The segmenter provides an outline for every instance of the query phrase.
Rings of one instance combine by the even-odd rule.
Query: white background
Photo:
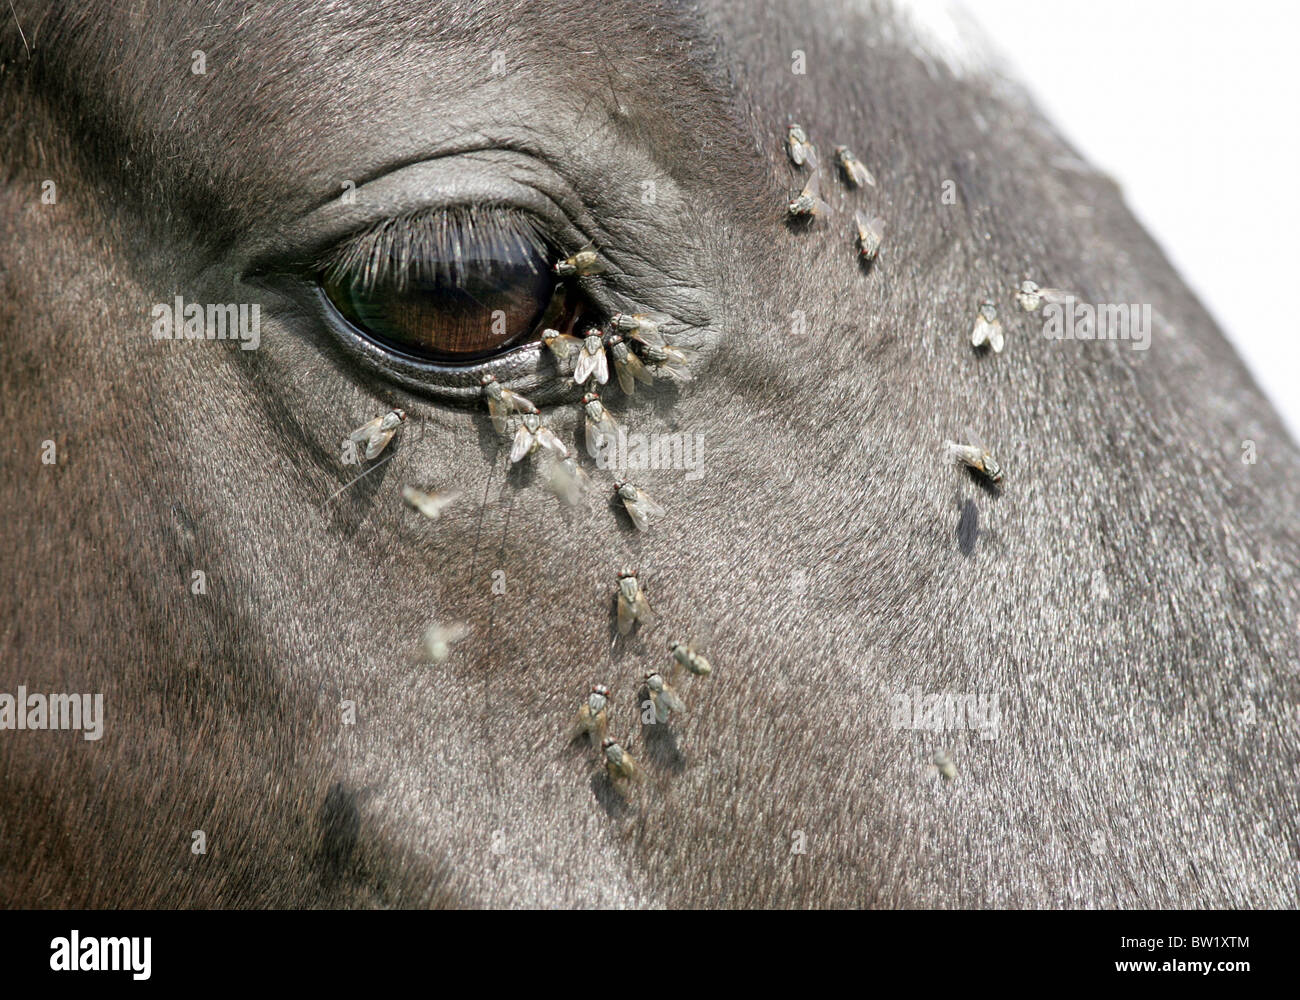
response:
[[[1231,3],[1161,0],[965,0],[965,7],[1053,123],[1088,161],[1109,173],[1121,184],[1128,204],[1217,320],[1298,441],[1300,436],[1300,319],[1292,293],[1300,284],[1300,7],[1288,0],[1237,0]]]

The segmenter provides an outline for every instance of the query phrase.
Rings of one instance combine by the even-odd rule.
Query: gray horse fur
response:
[[[903,7],[850,2],[376,3],[16,3],[0,38],[0,310],[3,473],[0,477],[0,691],[103,692],[105,734],[0,731],[0,903],[10,906],[636,906],[1187,907],[1295,905],[1297,888],[1300,455],[1230,346],[1103,175],[1085,166],[975,39],[959,53],[937,51]],[[449,387],[419,392],[341,349],[303,289],[272,277],[366,212],[405,209],[426,190],[491,189],[505,176],[538,190],[613,263],[609,279],[585,283],[600,308],[665,313],[694,351],[692,386],[610,403],[629,431],[703,434],[702,477],[664,469],[634,476],[669,512],[641,535],[599,497],[590,514],[563,510],[528,470],[509,472],[484,410]],[[1151,303],[1152,344],[1048,341],[1011,297],[1025,277],[1096,302]],[[152,339],[149,309],[175,297],[261,306],[260,348]],[[676,638],[706,637],[714,676],[680,682],[688,713],[664,726],[640,726],[637,682]],[[626,790],[609,784],[596,752],[565,741],[565,729],[592,682],[611,685],[613,727],[647,775]],[[997,695],[998,731],[900,729],[892,712],[911,693]],[[830,216],[788,226],[784,206],[804,182],[780,146],[792,119],[821,151]],[[379,468],[349,487],[338,444],[350,430],[398,404],[410,415]],[[942,443],[970,427],[986,440],[1007,472],[999,493],[946,460]],[[615,574],[635,565],[661,624],[616,640]],[[580,408],[547,401],[548,358],[530,353],[507,384],[532,396],[568,443]],[[466,490],[435,525],[401,504],[404,483]],[[997,302],[1008,344],[1000,356],[973,352],[969,332],[982,300]],[[885,217],[885,244],[869,272],[853,259],[854,209]],[[433,619],[472,626],[444,664],[424,661],[419,637]],[[863,159],[879,186],[850,192],[829,169],[839,142]],[[947,781],[931,763],[942,750],[957,770]],[[358,204],[336,204],[350,178]]]

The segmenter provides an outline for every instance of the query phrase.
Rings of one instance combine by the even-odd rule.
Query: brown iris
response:
[[[488,252],[464,246],[454,263],[427,260],[411,261],[402,272],[386,266],[368,281],[328,272],[320,282],[331,302],[355,327],[380,345],[421,360],[458,364],[488,357],[526,340],[545,321],[556,326],[566,298],[542,253],[518,243],[508,249],[498,245]]]

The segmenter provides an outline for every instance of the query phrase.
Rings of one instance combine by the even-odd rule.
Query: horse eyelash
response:
[[[496,260],[523,261],[535,272],[539,260],[547,264],[553,254],[535,219],[527,213],[504,206],[467,206],[421,210],[386,219],[329,250],[316,262],[316,269],[328,283],[354,282],[367,294],[380,284],[391,284],[400,292],[410,281],[459,280],[471,261],[479,273]]]

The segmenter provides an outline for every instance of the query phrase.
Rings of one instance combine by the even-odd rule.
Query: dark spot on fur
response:
[[[624,793],[617,782],[610,778],[604,763],[604,756],[602,751],[600,769],[592,776],[591,785],[593,794],[603,811],[611,818],[619,818],[628,814],[630,806]]]
[[[669,724],[642,723],[642,731],[644,743],[644,751],[647,761],[653,761],[657,766],[674,774],[681,774],[685,770],[686,762],[677,744],[676,735]],[[640,706],[645,707],[644,699]]]
[[[959,522],[956,531],[960,550],[963,555],[969,556],[973,554],[979,532],[978,525],[978,509],[974,500],[969,498],[962,504]]]
[[[328,890],[333,889],[349,871],[359,836],[361,821],[357,795],[339,782],[330,789],[318,813],[317,819],[321,835],[314,863],[323,887]]]
[[[972,467],[966,466],[966,473],[971,480],[978,485],[980,489],[990,496],[996,498],[1001,497],[1001,489],[999,485],[995,483],[982,473]]]

